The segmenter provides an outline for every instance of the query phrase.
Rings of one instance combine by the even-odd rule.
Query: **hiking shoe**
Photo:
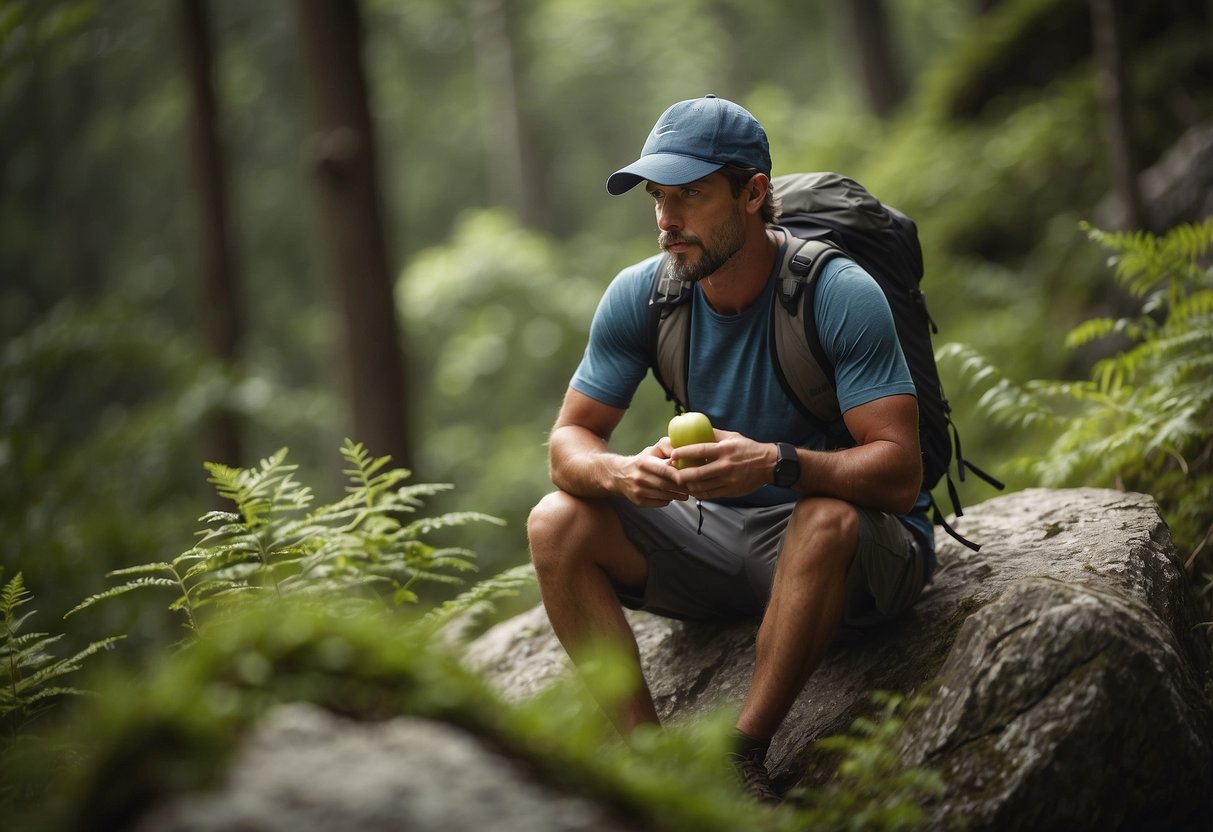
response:
[[[765,765],[758,759],[732,754],[730,760],[741,784],[747,793],[759,802],[772,805],[782,804],[782,799],[775,790]]]

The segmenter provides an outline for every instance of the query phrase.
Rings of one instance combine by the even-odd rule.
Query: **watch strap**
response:
[[[776,442],[777,456],[775,465],[773,482],[776,486],[788,488],[795,484],[800,479],[800,465],[796,447],[790,443],[782,442]]]

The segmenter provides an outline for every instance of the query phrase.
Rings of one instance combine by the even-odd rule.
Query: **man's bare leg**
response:
[[[858,518],[852,505],[829,498],[806,498],[798,504],[790,521],[777,568],[770,600],[757,636],[755,667],[752,682],[738,717],[737,729],[750,737],[769,741],[829,648],[841,622],[846,575],[858,543]]]
[[[634,661],[639,688],[622,702],[604,704],[604,708],[621,733],[627,734],[639,725],[659,723],[652,697],[643,679],[637,643],[611,582],[634,588],[643,586],[648,573],[645,559],[625,535],[617,514],[605,500],[580,499],[559,491],[546,495],[531,513],[528,522],[529,541],[544,606],[557,637],[576,664],[588,659],[596,644],[617,648]]]

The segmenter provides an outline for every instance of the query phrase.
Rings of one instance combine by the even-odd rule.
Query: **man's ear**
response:
[[[768,175],[761,173],[756,173],[749,181],[746,186],[746,210],[752,213],[757,213],[761,211],[768,191],[770,187],[770,181]]]

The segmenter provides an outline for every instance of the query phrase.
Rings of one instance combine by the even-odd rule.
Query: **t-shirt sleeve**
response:
[[[897,335],[892,313],[883,292],[873,278],[855,262],[847,258],[836,258],[826,265],[817,289],[815,317],[823,348],[834,364],[837,395],[842,412],[885,396],[916,393]]]
[[[614,278],[601,299],[592,320],[586,349],[570,383],[573,389],[609,406],[623,409],[628,407],[636,390],[649,368],[647,340],[646,303],[659,256],[625,269]]]

